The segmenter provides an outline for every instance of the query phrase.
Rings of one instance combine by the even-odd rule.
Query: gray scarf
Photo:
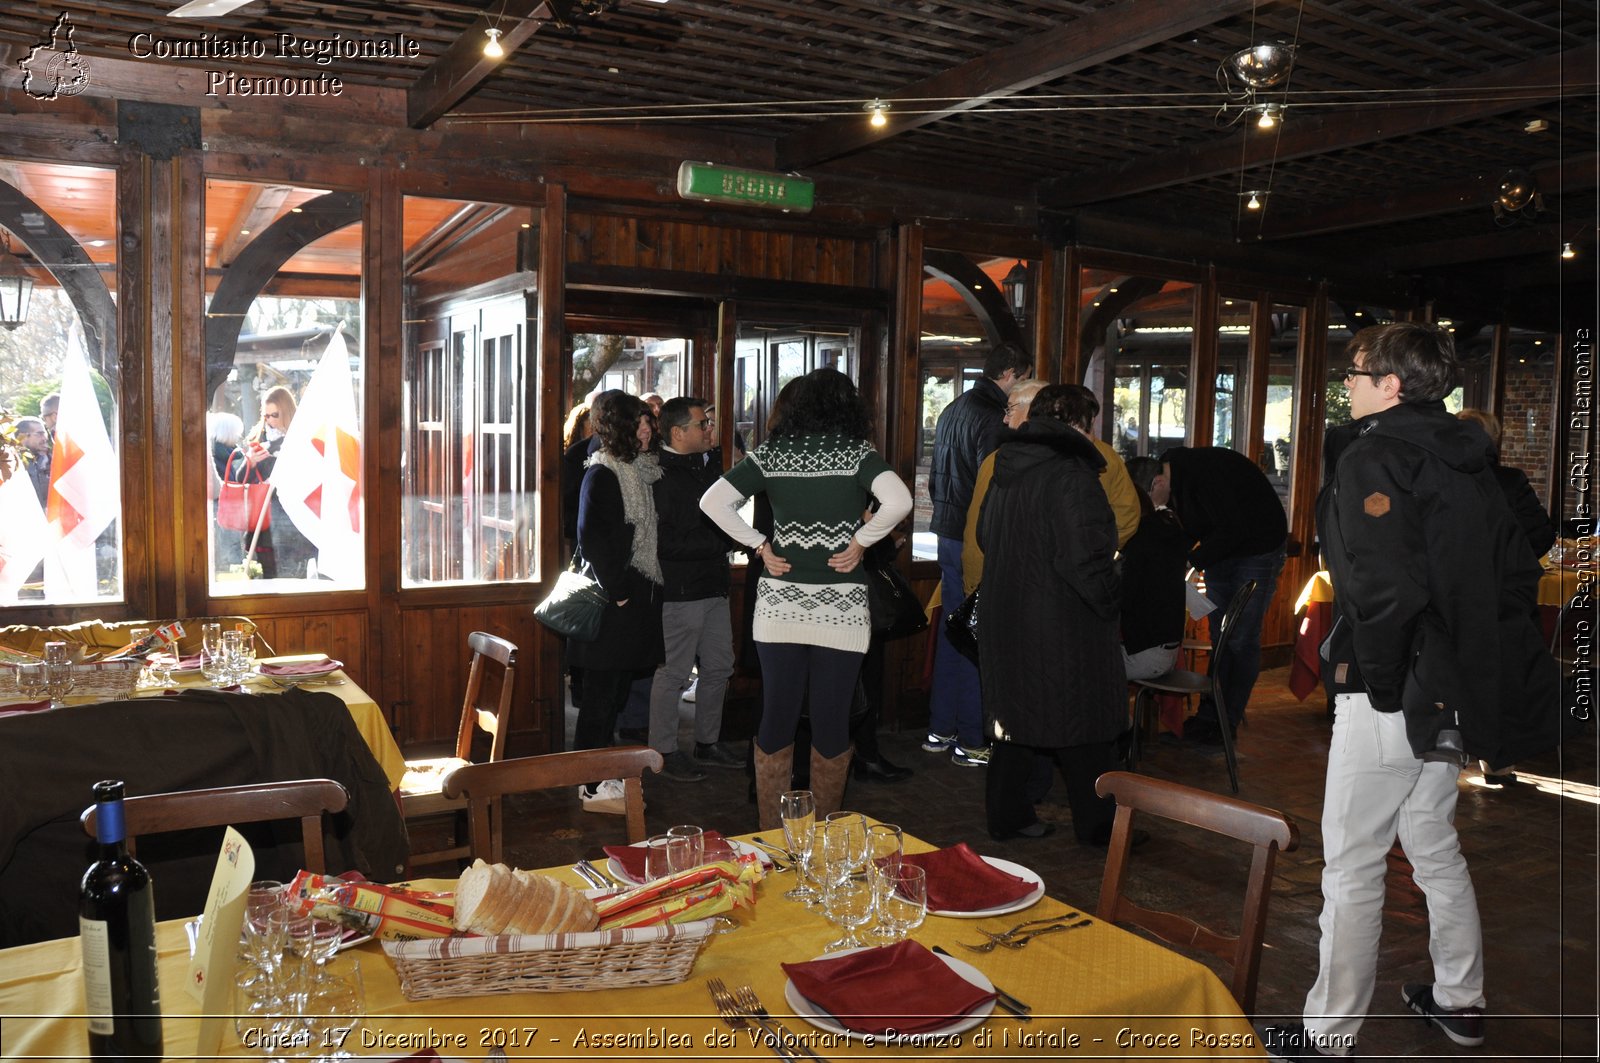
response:
[[[649,452],[642,453],[632,462],[624,462],[602,449],[590,456],[588,464],[606,467],[614,473],[618,481],[624,506],[625,521],[634,527],[630,565],[658,585],[664,582],[657,551],[657,518],[651,485],[663,476],[657,455]]]

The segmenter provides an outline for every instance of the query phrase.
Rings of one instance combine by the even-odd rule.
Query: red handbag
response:
[[[253,532],[258,526],[263,529],[271,527],[271,516],[268,502],[272,489],[254,466],[244,460],[241,452],[237,450],[227,460],[218,499],[217,524],[221,529],[239,532]],[[234,456],[245,469],[242,480],[232,480],[236,468]]]

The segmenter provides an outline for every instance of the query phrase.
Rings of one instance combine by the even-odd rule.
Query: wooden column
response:
[[[914,484],[917,434],[920,430],[920,329],[923,283],[924,233],[919,223],[900,226],[894,252],[895,273],[892,319],[890,325],[890,372],[885,380],[893,395],[892,423],[895,431],[886,458],[909,487]]]
[[[1058,280],[1058,289],[1061,293],[1059,327],[1060,344],[1056,380],[1063,383],[1082,383],[1084,371],[1081,329],[1082,320],[1081,267],[1079,250],[1074,244],[1060,252],[1061,263]]]
[[[737,309],[734,300],[722,300],[717,305],[715,344],[712,354],[714,403],[720,412],[717,423],[719,440],[725,469],[730,468],[735,460],[735,439],[736,427],[734,387],[734,361],[736,350]]]
[[[1264,418],[1270,366],[1271,336],[1271,293],[1263,290],[1253,294],[1248,364],[1247,389],[1245,395],[1245,415],[1241,430],[1243,445],[1239,450],[1258,461],[1261,457],[1261,447],[1268,444],[1264,437]]]
[[[402,382],[405,374],[404,193],[397,173],[385,167],[369,170],[362,208],[362,331],[364,476],[384,489],[364,491],[366,589],[369,660],[364,682],[384,711],[401,742],[414,740],[428,714],[431,692],[415,685],[415,664],[398,592],[406,562],[402,529],[405,483],[401,468],[407,412],[402,401]]]
[[[1215,389],[1218,360],[1217,335],[1217,293],[1215,267],[1208,267],[1200,281],[1195,286],[1192,313],[1193,326],[1190,371],[1187,436],[1191,446],[1211,445],[1215,410]]]
[[[539,228],[537,309],[538,313],[535,381],[538,452],[539,521],[538,556],[541,586],[537,593],[542,599],[561,569],[560,474],[563,379],[563,352],[567,209],[566,186],[548,183]],[[565,699],[559,639],[540,625],[532,657],[535,663],[534,725],[545,727],[551,752],[564,748]]]
[[[1502,322],[1493,326],[1485,392],[1483,405],[1486,410],[1498,418],[1503,408],[1509,333],[1511,328],[1506,323]]]

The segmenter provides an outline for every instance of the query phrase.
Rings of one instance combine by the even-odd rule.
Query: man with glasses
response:
[[[997,445],[1012,385],[1031,375],[1032,359],[1016,344],[1001,342],[992,349],[985,360],[982,378],[945,408],[937,421],[928,486],[933,508],[930,529],[936,535],[941,577],[941,601],[946,612],[955,608],[964,600],[962,558],[964,528],[980,464]],[[987,766],[989,751],[983,728],[983,714],[977,667],[949,643],[942,623],[935,625],[938,632],[930,706],[929,732],[922,748],[933,753],[949,752],[955,764],[973,767]]]
[[[1443,409],[1458,368],[1450,334],[1435,325],[1396,323],[1363,329],[1351,340],[1352,365],[1343,373],[1358,434],[1346,447],[1318,501],[1318,527],[1335,594],[1336,622],[1323,648],[1325,681],[1335,704],[1322,818],[1324,861],[1319,972],[1305,1002],[1302,1024],[1264,1029],[1264,1047],[1286,1060],[1351,1054],[1374,991],[1389,850],[1397,836],[1427,902],[1433,980],[1403,985],[1401,1002],[1462,1046],[1484,1043],[1482,936],[1476,899],[1454,825],[1458,775],[1466,755],[1508,764],[1559,714],[1557,674],[1531,618],[1538,565],[1490,471],[1487,438]]]
[[[678,397],[664,402],[660,415],[662,478],[652,485],[657,513],[658,554],[663,574],[663,626],[666,655],[650,686],[649,744],[665,757],[664,775],[678,781],[701,781],[706,777],[702,767],[742,769],[745,761],[719,745],[725,691],[734,667],[727,553],[734,546],[699,508],[700,497],[721,476],[721,464],[708,464],[705,458],[715,442],[714,421],[706,413],[703,399]],[[695,705],[695,742],[693,755],[678,750],[679,702],[689,682],[698,656],[699,668]]]

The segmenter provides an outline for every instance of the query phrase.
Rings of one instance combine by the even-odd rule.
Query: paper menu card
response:
[[[201,1058],[218,1054],[228,1014],[232,1009],[231,995],[233,991],[241,931],[249,889],[255,873],[255,859],[249,844],[239,832],[229,826],[225,833],[222,847],[212,880],[186,980],[187,991],[200,1005],[201,1016],[196,1051]]]

